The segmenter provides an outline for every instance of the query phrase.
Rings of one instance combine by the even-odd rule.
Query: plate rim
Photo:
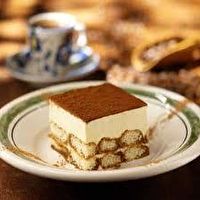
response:
[[[36,163],[23,159],[19,157],[15,154],[7,150],[0,151],[0,158],[11,165],[26,172],[44,177],[62,180],[75,181],[93,181],[97,182],[104,181],[114,181],[129,180],[143,178],[152,176],[164,173],[170,171],[186,164],[194,159],[200,155],[200,137],[198,137],[197,141],[184,151],[175,156],[170,157],[158,163],[153,163],[133,168],[126,168],[114,170],[98,171],[87,171],[75,170],[58,169],[47,166],[43,166],[38,163]],[[5,113],[12,107],[22,101],[41,94],[46,92],[50,92],[57,91],[64,89],[71,89],[77,87],[82,87],[90,85],[94,85],[103,83],[106,81],[81,81],[83,82],[66,83],[37,90],[21,96],[12,101],[4,106],[0,110],[0,117]],[[135,84],[120,83],[122,84],[117,84],[117,86],[137,89],[141,89],[146,91],[150,89],[150,90],[157,91],[168,96],[173,96],[177,100],[182,100],[187,98],[174,92],[164,89],[158,87]],[[200,110],[199,106],[192,102],[190,106],[200,119]],[[3,145],[0,140],[0,149]],[[151,168],[149,171],[149,165]]]

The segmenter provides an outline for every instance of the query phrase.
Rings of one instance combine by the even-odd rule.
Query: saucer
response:
[[[26,48],[20,52],[14,55],[10,56],[7,60],[7,66],[13,76],[14,77],[22,81],[30,83],[32,86],[39,87],[45,86],[62,82],[70,81],[79,79],[87,76],[97,70],[98,68],[99,63],[100,59],[98,55],[93,53],[91,48],[89,47],[85,47],[75,52],[70,56],[69,60],[69,64],[66,66],[64,66],[66,69],[65,73],[62,76],[57,74],[55,70],[51,70],[47,68],[43,69],[46,70],[45,74],[42,74],[42,71],[35,71],[34,65],[36,65],[38,61],[32,60],[30,58],[30,52],[28,48]],[[48,73],[51,73],[52,77],[48,76]],[[54,69],[58,68],[56,64]]]

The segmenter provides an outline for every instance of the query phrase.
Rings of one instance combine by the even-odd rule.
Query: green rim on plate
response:
[[[38,104],[44,102],[44,98],[42,97],[46,94],[42,94],[44,95],[39,95],[28,99],[23,101],[20,103],[14,106],[3,115],[0,119],[1,124],[0,129],[0,141],[6,146],[10,146],[11,144],[8,138],[7,134],[9,126],[9,125],[17,115],[18,115],[25,110],[30,107]],[[182,151],[192,145],[198,138],[200,134],[200,120],[199,118],[193,110],[189,108],[184,108],[181,112],[187,119],[191,127],[191,133],[189,138],[185,144],[180,147],[179,152]],[[123,88],[128,92],[132,94],[139,95],[141,96],[150,98],[155,100],[161,102],[161,101],[155,93],[138,89],[127,88]],[[166,103],[169,105],[173,108],[179,102],[162,94],[165,98],[166,99]],[[52,95],[58,92],[51,92],[53,93],[48,93],[48,95]],[[68,91],[66,90],[62,90],[61,92]]]

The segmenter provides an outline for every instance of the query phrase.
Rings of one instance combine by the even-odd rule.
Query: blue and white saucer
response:
[[[92,49],[86,46],[79,50],[75,52],[70,56],[68,64],[64,68],[64,74],[63,71],[61,76],[57,70],[61,69],[56,63],[52,69],[47,66],[42,68],[34,67],[42,62],[36,59],[32,59],[31,56],[30,49],[26,48],[20,52],[12,56],[7,59],[7,66],[11,73],[15,78],[25,82],[27,82],[34,86],[39,87],[54,84],[61,82],[65,82],[79,79],[89,75],[98,69],[100,59],[98,55],[93,53]]]

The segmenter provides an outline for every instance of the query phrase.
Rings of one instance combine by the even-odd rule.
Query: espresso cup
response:
[[[51,12],[53,13],[44,13],[36,15],[30,18],[29,23],[29,30],[28,39],[30,51],[30,56],[34,63],[34,69],[31,70],[32,71],[34,70],[35,73],[42,73],[49,76],[56,75],[48,72],[56,71],[57,75],[62,75],[67,70],[65,69],[69,63],[69,58],[74,52],[78,51],[82,47],[86,46],[87,42],[85,27],[82,23],[77,21],[73,16],[65,13]],[[53,69],[56,68],[56,70]]]

